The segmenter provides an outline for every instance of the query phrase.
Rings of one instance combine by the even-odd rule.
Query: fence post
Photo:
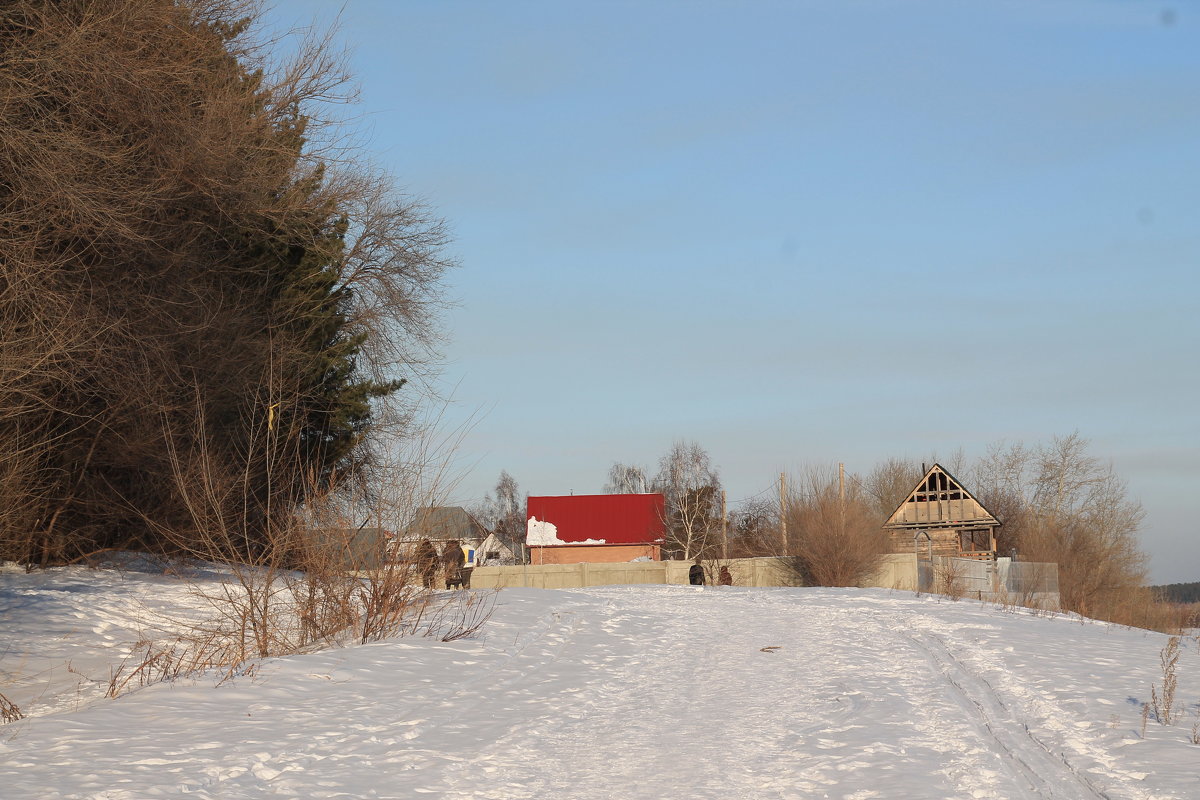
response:
[[[588,562],[580,562],[579,565],[581,588],[585,588],[589,585],[588,580],[589,577],[588,572]]]

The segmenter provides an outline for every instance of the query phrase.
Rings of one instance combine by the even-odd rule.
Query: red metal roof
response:
[[[643,544],[661,541],[664,537],[664,519],[665,499],[661,493],[646,494],[617,494],[528,497],[527,518],[536,517],[539,521],[552,523],[557,529],[556,537],[565,543],[603,540],[607,544]]]

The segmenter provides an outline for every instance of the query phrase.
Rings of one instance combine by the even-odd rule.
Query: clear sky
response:
[[[1123,477],[1148,511],[1142,537],[1155,582],[1200,581],[1200,5],[1153,2],[635,2],[287,1],[271,11],[271,20],[297,25],[337,18],[362,90],[362,128],[374,157],[450,222],[461,267],[451,275],[443,387],[455,397],[448,421],[477,420],[459,447],[457,502],[477,501],[506,468],[530,494],[597,493],[613,460],[653,467],[674,439],[695,439],[714,456],[732,503],[770,488],[780,471],[838,461],[859,472],[890,456],[919,459],[963,449],[970,458],[998,439],[1034,444],[1078,430]]]

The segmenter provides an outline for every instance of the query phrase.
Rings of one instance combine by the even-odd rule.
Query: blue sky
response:
[[[890,456],[921,459],[962,449],[973,457],[997,440],[1040,442],[1077,430],[1116,468],[1148,510],[1142,538],[1156,582],[1200,580],[1200,276],[1200,6],[1139,2],[393,2],[292,0],[270,14],[278,23],[339,22],[362,93],[360,129],[372,156],[449,221],[460,266],[450,277],[443,387],[455,397],[448,420],[476,419],[460,448],[457,501],[481,498],[505,468],[533,495],[598,492],[613,460],[653,467],[675,438],[700,441],[720,467],[731,503],[769,488],[780,471],[839,461],[859,472]]]

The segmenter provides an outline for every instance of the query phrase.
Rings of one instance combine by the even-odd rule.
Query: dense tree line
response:
[[[415,373],[431,339],[444,232],[419,204],[394,195],[385,177],[360,168],[355,155],[339,149],[319,114],[321,103],[342,93],[347,79],[338,59],[320,39],[302,42],[293,61],[276,64],[253,33],[255,7],[236,0],[15,0],[0,7],[0,417],[0,558],[56,564],[102,548],[207,549],[229,557],[256,558],[304,504],[349,486],[371,468],[370,430],[388,420],[386,402]]]
[[[1156,595],[1165,602],[1188,604],[1189,603],[1200,603],[1200,582],[1191,582],[1162,585],[1151,587]]]

